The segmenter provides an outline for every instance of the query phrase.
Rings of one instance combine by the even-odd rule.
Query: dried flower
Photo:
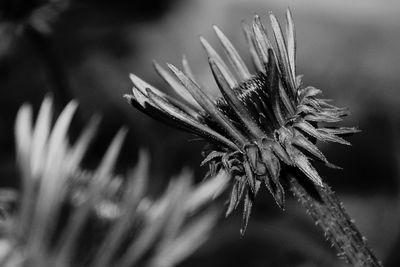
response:
[[[284,34],[274,14],[269,15],[275,41],[275,47],[270,41],[259,17],[255,15],[251,29],[244,24],[244,30],[253,63],[257,72],[252,74],[230,41],[216,25],[214,29],[223,47],[234,74],[206,40],[201,37],[201,42],[207,54],[212,72],[222,96],[217,99],[211,99],[195,78],[185,57],[183,60],[183,72],[171,64],[167,64],[172,74],[155,63],[155,70],[179,96],[179,99],[168,96],[131,73],[131,79],[134,85],[132,90],[133,94],[125,96],[133,106],[152,117],[205,138],[211,144],[207,148],[208,154],[202,164],[209,163],[211,175],[222,169],[230,173],[233,185],[227,215],[233,211],[244,197],[244,226],[241,233],[246,229],[254,199],[262,182],[280,207],[284,207],[285,195],[282,183],[284,179],[283,171],[287,168],[296,168],[306,175],[316,186],[323,187],[323,181],[311,163],[312,160],[318,160],[330,167],[334,167],[315,145],[316,140],[333,142],[349,145],[341,136],[357,132],[357,128],[339,127],[327,128],[324,123],[338,122],[347,114],[346,109],[335,107],[328,100],[317,98],[321,90],[302,84],[301,76],[296,74],[296,55],[295,28],[290,10],[286,10],[286,30]]]
[[[93,171],[81,170],[80,163],[96,130],[98,119],[92,120],[82,134],[74,144],[70,145],[67,136],[67,130],[77,106],[75,101],[70,102],[61,113],[51,131],[52,102],[48,97],[42,104],[36,123],[32,129],[32,108],[25,104],[19,111],[15,127],[18,162],[22,177],[22,188],[17,199],[17,211],[6,216],[0,225],[0,265],[8,267],[29,266],[104,266],[172,266],[184,259],[199,247],[206,239],[215,223],[218,211],[208,208],[198,210],[223,190],[228,180],[223,173],[198,186],[191,185],[191,175],[187,171],[171,181],[165,192],[156,200],[145,195],[148,176],[148,155],[142,151],[138,166],[126,177],[117,176],[112,172],[126,133],[125,129],[120,130],[108,148],[98,168]]]

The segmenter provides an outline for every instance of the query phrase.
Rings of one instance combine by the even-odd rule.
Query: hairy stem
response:
[[[294,175],[289,175],[290,189],[315,222],[315,223],[323,232],[328,241],[337,249],[339,258],[343,259],[353,266],[367,266],[369,267],[382,266],[381,262],[379,261],[368,246],[365,238],[356,227],[353,221],[346,212],[342,204],[336,195],[326,183],[323,188],[313,186],[307,179],[298,178],[302,176]]]

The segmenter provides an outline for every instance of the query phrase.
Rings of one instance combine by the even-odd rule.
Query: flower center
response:
[[[243,104],[246,108],[250,116],[268,136],[272,136],[274,130],[279,128],[274,119],[272,105],[271,107],[270,94],[272,88],[269,88],[268,82],[268,78],[264,73],[259,72],[250,79],[244,81],[237,87],[233,89],[237,97]],[[242,134],[249,138],[249,141],[255,141],[244,125],[241,118],[227,102],[224,97],[221,97],[216,100],[216,106],[232,123]],[[215,130],[224,135],[223,131],[213,120],[208,114],[202,114],[205,119],[205,123]],[[262,136],[258,137],[262,139]]]

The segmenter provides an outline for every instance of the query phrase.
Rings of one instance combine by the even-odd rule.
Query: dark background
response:
[[[60,110],[70,98],[75,98],[81,103],[71,131],[72,140],[92,114],[101,114],[103,118],[101,128],[86,161],[88,168],[95,166],[112,137],[122,125],[129,126],[130,132],[120,159],[120,171],[135,164],[139,148],[147,148],[152,154],[152,182],[155,192],[164,185],[169,178],[186,166],[195,170],[196,179],[200,181],[206,170],[199,168],[203,143],[193,136],[168,127],[143,115],[128,105],[121,95],[130,92],[129,73],[134,73],[166,92],[170,91],[152,69],[152,60],[180,65],[181,55],[186,54],[197,76],[207,88],[216,89],[204,54],[198,40],[199,34],[205,36],[214,47],[221,51],[211,25],[216,23],[234,43],[245,59],[249,62],[241,27],[242,20],[250,21],[255,13],[261,15],[266,25],[266,11],[271,10],[282,20],[286,8],[290,5],[296,22],[298,51],[298,72],[304,74],[304,83],[323,89],[324,97],[335,99],[336,105],[350,107],[351,115],[344,124],[358,126],[362,132],[350,138],[353,147],[343,147],[339,145],[321,144],[331,162],[343,167],[343,171],[319,170],[338,193],[352,216],[385,266],[400,266],[400,257],[397,252],[400,248],[400,173],[400,89],[400,2],[393,0],[316,1],[240,0],[207,1],[193,0],[101,1],[89,0],[71,1],[70,6],[50,23],[51,31],[43,32],[28,20],[45,1],[1,1],[0,11],[0,185],[7,186],[14,185],[18,175],[15,169],[13,126],[16,113],[22,103],[31,102],[37,110],[45,94],[52,92]],[[259,195],[246,236],[242,240],[239,234],[241,211],[228,218],[221,220],[209,241],[181,266],[339,266],[333,252],[293,198],[289,199],[286,211],[282,212],[274,205],[271,197],[267,193]]]

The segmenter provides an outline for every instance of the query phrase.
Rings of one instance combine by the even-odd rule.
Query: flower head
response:
[[[310,160],[318,160],[334,168],[315,144],[316,140],[350,144],[340,136],[356,132],[355,128],[341,127],[331,128],[325,127],[323,123],[339,122],[346,113],[346,109],[335,107],[327,100],[316,97],[322,92],[314,87],[302,85],[301,76],[296,74],[296,55],[295,28],[290,10],[286,11],[286,29],[284,33],[274,14],[269,15],[275,42],[273,46],[259,17],[255,15],[251,28],[244,24],[244,30],[252,60],[257,71],[252,74],[230,41],[216,25],[214,29],[223,47],[233,72],[205,39],[201,37],[200,40],[207,54],[211,70],[222,96],[216,99],[210,98],[192,73],[186,58],[183,58],[183,72],[171,64],[167,65],[172,74],[155,63],[155,68],[159,75],[180,95],[179,99],[170,97],[131,73],[131,79],[134,85],[132,90],[133,94],[125,96],[133,106],[150,116],[205,138],[210,144],[206,150],[208,154],[202,164],[209,163],[211,175],[223,168],[230,174],[233,185],[227,215],[231,213],[244,197],[244,224],[243,233],[247,225],[254,199],[261,185],[264,184],[280,207],[284,208],[283,170],[288,167],[298,169],[317,186],[323,186],[322,180]]]

